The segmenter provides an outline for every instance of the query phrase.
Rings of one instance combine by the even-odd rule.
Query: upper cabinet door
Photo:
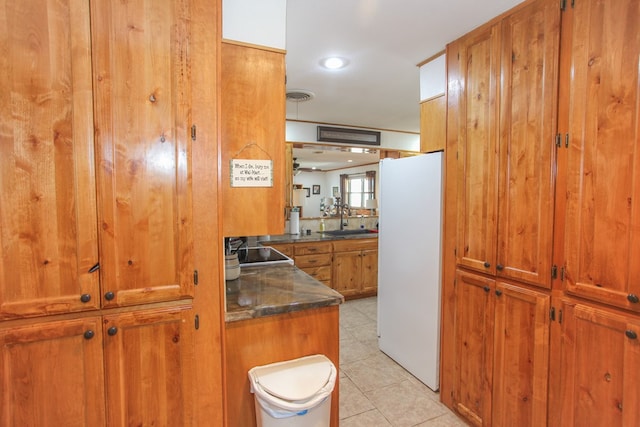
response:
[[[636,0],[601,1],[597,0],[579,0],[569,12],[572,16],[563,30],[570,39],[570,67],[565,76],[569,86],[568,113],[567,183],[566,196],[566,229],[564,240],[566,290],[571,293],[640,312],[640,212],[640,91],[639,72],[640,50],[640,2]]]
[[[552,243],[554,202],[555,141],[557,118],[557,105],[560,29],[560,9],[556,0],[545,0],[532,3],[505,18],[502,24],[502,48],[501,77],[498,218],[497,234],[498,238],[496,265],[498,275],[549,288],[551,284]]]
[[[284,230],[285,186],[285,168],[291,168],[291,163],[285,163],[285,57],[284,53],[224,42],[221,48],[222,61],[220,71],[222,105],[220,110],[221,164],[220,168],[222,205],[220,209],[224,236],[236,236],[282,234]],[[268,181],[259,184],[248,181],[242,186],[233,181],[246,174],[251,180],[257,169],[241,171],[236,167],[232,177],[231,161],[238,161],[243,166],[250,166],[257,160],[265,161],[271,168]]]
[[[500,37],[499,24],[471,33],[460,41],[459,58],[448,58],[459,61],[461,94],[458,100],[459,127],[458,132],[459,143],[458,150],[458,222],[457,264],[480,271],[495,274],[497,196],[498,102],[497,95],[500,57],[499,53]]]
[[[104,307],[117,306],[189,297],[193,292],[192,275],[193,269],[191,185],[191,126],[190,111],[191,93],[189,48],[191,13],[189,0],[151,0],[133,2],[91,1],[95,103],[95,123],[99,218],[100,260]]]
[[[94,167],[90,30],[88,1],[65,0],[39,3],[1,0],[0,5],[0,161],[0,320],[18,317],[96,309],[100,303],[98,274],[89,272],[98,261]]]

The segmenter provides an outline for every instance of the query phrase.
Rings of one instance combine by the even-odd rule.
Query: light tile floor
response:
[[[378,349],[377,336],[377,297],[346,301],[340,308],[340,427],[367,427],[390,426],[399,427],[420,426],[424,427],[461,426],[468,425],[439,402],[439,395],[431,390]]]

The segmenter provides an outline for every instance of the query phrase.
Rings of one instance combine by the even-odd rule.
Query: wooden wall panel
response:
[[[330,359],[337,368],[339,367],[339,305],[330,307],[237,322],[228,323],[226,327],[226,366],[227,384],[226,388],[227,398],[227,425],[248,427],[255,426],[254,396],[250,392],[250,387],[247,372],[253,367],[315,354],[323,354]],[[331,410],[331,427],[338,427],[339,413],[339,382],[336,378],[336,385],[332,395]]]

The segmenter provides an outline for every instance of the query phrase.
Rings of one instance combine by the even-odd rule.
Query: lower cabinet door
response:
[[[473,425],[478,426],[491,425],[491,411],[492,393],[491,384],[492,374],[493,328],[495,295],[495,281],[480,275],[468,273],[458,270],[456,274],[456,298],[454,392],[455,409]]]
[[[44,322],[35,322],[27,326],[0,329],[0,380],[2,392],[0,396],[0,426],[32,426],[47,427],[64,426],[68,427],[105,426],[102,336],[100,316],[80,319]]]
[[[632,315],[596,308],[586,304],[565,300],[562,305],[561,364],[561,415],[557,425],[601,427],[623,427],[640,425],[640,342],[640,320],[637,315]]]
[[[357,295],[361,292],[362,285],[361,281],[362,275],[362,260],[361,251],[351,251],[349,252],[339,252],[334,253],[333,262],[333,266],[332,285],[334,289],[346,297]]]
[[[500,281],[496,283],[495,298],[494,337],[493,365],[492,426],[547,426],[548,378],[549,369],[550,295],[535,291]]]
[[[191,399],[193,339],[193,321],[190,317],[191,311],[189,306],[181,306],[161,309],[152,309],[113,315],[104,316],[105,370],[107,389],[107,417],[109,426],[192,426]]]

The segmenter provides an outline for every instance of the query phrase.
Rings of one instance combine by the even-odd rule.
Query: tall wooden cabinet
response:
[[[498,23],[481,28],[459,41],[458,55],[447,55],[450,61],[459,61],[460,77],[465,88],[458,101],[458,170],[459,178],[458,207],[457,264],[473,270],[550,288],[554,188],[553,184],[556,118],[560,11],[555,1],[538,1],[516,11]]]
[[[4,54],[0,64],[0,105],[4,131],[0,133],[0,375],[3,392],[0,401],[0,425],[194,425],[194,294],[194,253],[191,149],[195,134],[192,111],[195,88],[191,83],[194,56],[200,58],[204,47],[190,44],[196,39],[200,44],[208,34],[191,34],[204,17],[200,0],[167,0],[144,3],[70,0],[46,3],[3,1],[0,7],[0,41]],[[208,36],[215,44],[215,21]]]
[[[447,166],[455,165],[455,171],[447,170],[447,181],[454,179],[457,185],[445,193],[445,269],[443,287],[442,401],[476,425],[574,425],[623,426],[639,424],[638,387],[640,304],[638,218],[635,208],[640,177],[638,148],[640,35],[640,0],[611,1],[583,0],[568,2],[529,0],[448,46],[448,97]]]
[[[640,201],[640,107],[638,103],[640,96],[638,58],[640,50],[640,33],[637,28],[640,17],[640,5],[638,1],[624,0],[609,3],[581,0],[570,10],[571,22],[564,33],[567,52],[565,80],[567,95],[563,102],[567,117],[563,129],[563,149],[566,153],[566,162],[559,165],[566,173],[566,225],[564,231],[564,265],[565,289],[571,294],[640,312],[640,216],[637,211]]]

